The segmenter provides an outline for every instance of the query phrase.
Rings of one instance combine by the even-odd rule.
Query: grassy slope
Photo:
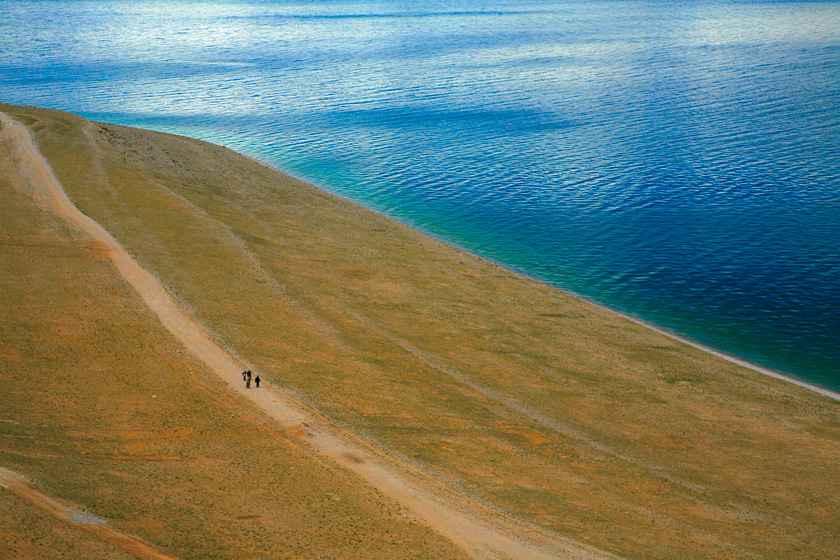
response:
[[[143,537],[182,559],[309,558],[463,558],[457,549],[425,528],[407,520],[400,509],[342,471],[319,460],[293,436],[278,432],[274,425],[230,394],[221,383],[181,349],[104,259],[100,249],[39,210],[0,174],[0,400],[0,465],[31,476],[47,493],[87,508],[126,531]],[[0,490],[0,559],[127,558],[122,552],[42,513],[5,490]],[[77,163],[86,164],[83,151]]]
[[[831,558],[840,547],[839,515],[840,404],[726,362],[652,332],[619,317],[460,252],[349,203],[277,173],[222,148],[186,139],[86,122],[70,115],[27,109],[0,107],[32,125],[41,147],[76,204],[118,238],[236,352],[256,365],[265,377],[295,392],[334,420],[511,514],[631,558]],[[312,461],[290,441],[256,436],[238,403],[227,400],[191,360],[148,323],[154,323],[88,247],[75,242],[66,251],[84,251],[103,279],[82,289],[75,287],[84,274],[53,282],[43,280],[45,266],[64,270],[65,251],[1,246],[25,257],[13,275],[36,300],[0,325],[21,340],[11,345],[11,369],[44,372],[58,370],[68,361],[31,350],[50,347],[58,335],[64,349],[86,358],[82,370],[67,369],[46,398],[17,389],[12,406],[34,411],[45,405],[106,411],[99,399],[131,394],[134,413],[150,424],[137,439],[163,456],[176,455],[179,461],[120,461],[142,481],[179,490],[164,509],[172,518],[189,515],[192,502],[227,503],[240,480],[234,458],[245,452],[252,470],[288,473],[289,460]],[[0,452],[2,463],[60,483],[59,495],[110,509],[96,511],[110,518],[125,516],[125,525],[187,558],[191,538],[156,519],[159,502],[149,506],[140,524],[126,514],[127,490],[110,499],[100,489],[119,485],[86,457],[71,473],[58,459],[38,459]],[[98,416],[78,419],[67,434],[68,412],[48,422],[61,458],[90,445],[107,449],[135,441]],[[216,454],[242,444],[214,474],[214,483],[159,472],[167,464],[196,463],[183,472],[202,472],[206,459],[182,459],[206,453],[209,439]],[[217,534],[218,541],[277,539],[275,526],[260,528],[259,538],[241,524],[230,526],[230,513],[207,519],[201,530]],[[287,492],[302,497],[298,515],[325,515],[333,503],[317,500],[291,480]],[[367,516],[355,534],[377,535],[399,518],[389,512]],[[352,487],[368,514],[380,506],[350,479],[341,479],[334,493]],[[160,386],[173,410],[148,410],[148,389]],[[73,295],[54,315],[40,294],[65,286],[64,292],[50,296],[59,303]],[[33,212],[22,207],[0,221],[10,238],[29,238],[5,225],[15,216]],[[404,539],[426,542],[415,526],[398,524]],[[100,321],[81,334],[68,334],[92,316]],[[29,314],[50,325],[21,326]],[[167,428],[174,416],[189,436]],[[430,539],[430,547],[441,554],[455,554]],[[4,373],[9,390],[25,385]],[[77,396],[56,399],[69,383]],[[149,385],[126,387],[127,379],[144,379]],[[128,326],[119,313],[131,313],[138,325]],[[279,499],[265,492],[249,504]],[[285,453],[254,448],[286,445]],[[102,381],[115,386],[91,396]],[[75,386],[88,375],[98,383]]]

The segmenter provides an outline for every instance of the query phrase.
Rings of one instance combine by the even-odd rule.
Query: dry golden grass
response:
[[[0,369],[0,465],[31,477],[42,490],[110,520],[119,529],[142,537],[178,558],[440,558],[464,557],[452,544],[404,517],[399,506],[385,499],[339,468],[324,463],[310,450],[234,396],[176,343],[108,264],[99,247],[37,208],[3,176],[0,180]],[[0,558],[126,558],[124,553],[40,512],[7,491],[0,489]]]
[[[223,345],[252,363],[269,379],[385,450],[410,461],[469,494],[519,518],[630,558],[834,558],[840,547],[840,474],[840,403],[727,362],[653,332],[620,317],[468,255],[217,146],[177,137],[91,123],[68,114],[0,106],[36,132],[38,143],[77,206],[112,233],[218,336]],[[4,440],[0,463],[52,484],[57,494],[81,504],[97,504],[97,511],[182,557],[225,557],[235,549],[306,554],[327,547],[337,558],[366,557],[456,557],[457,552],[404,520],[357,482],[318,461],[232,399],[162,332],[134,296],[84,240],[44,217],[5,186],[16,204],[0,210],[4,315],[0,335],[8,416],[32,423],[28,429],[0,424]],[[387,529],[408,545],[378,552]],[[275,520],[266,512],[291,511]],[[350,494],[339,502],[323,496]],[[14,439],[15,429],[33,440]],[[254,514],[260,521],[234,521]],[[27,380],[39,379],[37,393]]]

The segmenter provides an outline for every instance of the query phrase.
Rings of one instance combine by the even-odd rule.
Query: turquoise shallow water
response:
[[[322,2],[148,2],[101,0],[66,2],[0,0],[0,84],[3,101],[69,110],[94,119],[184,134],[225,144],[507,266],[734,355],[840,390],[840,27],[840,2],[605,1]]]

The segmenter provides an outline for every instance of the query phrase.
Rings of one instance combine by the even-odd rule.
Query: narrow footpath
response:
[[[16,495],[57,518],[70,524],[143,560],[176,560],[174,557],[164,554],[153,546],[136,537],[119,531],[108,525],[107,521],[67,505],[32,487],[27,479],[13,471],[0,467],[0,487],[8,489]]]

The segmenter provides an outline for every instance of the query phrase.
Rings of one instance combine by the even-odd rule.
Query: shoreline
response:
[[[759,365],[705,345],[641,319],[632,316],[609,308],[600,304],[581,298],[586,301],[625,318],[648,329],[727,361],[756,372],[803,388],[840,402],[840,393],[819,385],[813,384],[788,374]]]
[[[538,283],[584,302],[621,317],[664,336],[760,374],[803,388],[831,399],[840,403],[840,392],[804,380],[793,375],[760,365],[693,340],[686,336],[674,332],[646,320],[618,310],[584,296],[549,283],[526,273],[476,253],[451,241],[392,216],[378,211],[357,201],[317,185],[311,181],[252,156],[234,150],[224,145],[219,145],[273,171],[286,175],[347,202],[361,206],[368,210],[402,225],[410,229],[478,259],[516,275]],[[166,135],[172,133],[159,132]]]
[[[639,317],[620,311],[587,297],[552,284],[521,271],[474,252],[451,241],[419,227],[405,222],[317,184],[309,179],[294,174],[288,170],[282,169],[258,158],[238,151],[224,145],[181,134],[112,123],[91,120],[90,122],[148,131],[160,134],[183,137],[213,145],[237,154],[266,168],[306,184],[311,187],[349,203],[356,205],[387,219],[391,220],[411,230],[417,234],[422,235],[518,276],[540,284],[574,298],[580,301],[621,317],[657,333],[734,364],[769,377],[786,382],[840,402],[840,392],[802,379],[790,374],[757,364],[729,353],[716,349]]]

